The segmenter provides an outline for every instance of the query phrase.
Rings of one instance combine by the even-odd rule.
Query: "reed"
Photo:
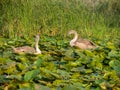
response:
[[[119,33],[119,25],[120,21],[118,21],[119,17],[119,15],[118,11],[120,10],[119,6],[120,4],[119,0],[106,0],[93,8],[87,7],[82,1],[78,0],[16,0],[18,1],[12,0],[1,0],[0,3],[1,7],[0,20],[0,28],[1,36],[12,38],[30,37],[34,35],[39,32],[44,36],[45,35],[54,35],[62,37],[66,37],[66,34],[69,30],[74,29],[84,37],[91,38],[95,37],[100,39],[104,37],[108,37],[116,38]],[[112,6],[117,5],[116,9]],[[119,10],[115,12],[114,11],[114,10]],[[112,36],[115,35],[114,37]]]

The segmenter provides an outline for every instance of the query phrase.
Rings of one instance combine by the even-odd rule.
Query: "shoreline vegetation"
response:
[[[0,0],[0,90],[120,90],[120,0]],[[86,49],[84,50],[69,46],[72,39],[73,35],[66,36],[70,30],[75,30],[79,34],[79,38],[87,39],[94,42],[98,47],[94,49]],[[39,43],[36,43],[38,49],[38,46],[42,52],[41,54],[25,53],[22,46],[28,46],[34,49],[35,43],[34,36],[39,34],[40,38]],[[22,47],[22,53],[14,53],[11,47]]]
[[[8,0],[1,0],[0,5],[1,5],[0,24],[1,22],[0,30],[1,28],[1,35],[5,37],[13,38],[18,37],[25,37],[29,36],[30,38],[34,34],[41,31],[41,35],[46,35],[44,34],[51,35],[57,35],[66,37],[66,33],[71,29],[76,30],[81,33],[81,35],[88,38],[91,37],[101,38],[104,37],[109,37],[113,38],[117,36],[118,36],[119,32],[120,23],[119,18],[119,10],[120,12],[119,4],[119,0],[103,0],[101,3],[100,0],[95,1],[93,0],[67,0],[63,1],[59,0],[48,0],[50,1],[44,0],[46,1],[38,0],[25,1],[21,0],[16,1]]]

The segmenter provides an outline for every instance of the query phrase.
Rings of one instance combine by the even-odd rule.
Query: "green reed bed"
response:
[[[85,4],[82,3],[82,1],[66,0],[68,1],[54,0],[43,0],[45,1],[39,0],[24,1],[22,0],[13,1],[11,0],[2,0],[1,3],[2,7],[1,12],[2,10],[1,19],[1,35],[12,38],[17,37],[25,37],[29,36],[30,37],[39,32],[43,33],[41,35],[47,34],[48,35],[57,35],[66,37],[66,33],[71,29],[77,30],[77,31],[81,33],[82,36],[89,38],[90,36],[93,37],[99,38],[104,37],[106,37],[106,32],[108,36],[111,32],[112,34],[116,34],[120,31],[116,29],[120,26],[118,25],[120,21],[115,21],[116,19],[117,18],[113,17],[114,12],[112,13],[111,13],[113,9],[110,2],[113,2],[114,5],[114,2],[112,1],[106,2],[99,5],[93,8],[94,7],[86,7]],[[115,25],[113,22],[114,21],[116,23]],[[119,9],[118,7],[116,10]],[[110,8],[111,10],[111,11],[109,10]],[[112,16],[112,20],[111,18]]]

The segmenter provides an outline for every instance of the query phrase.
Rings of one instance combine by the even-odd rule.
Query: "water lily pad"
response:
[[[38,60],[33,63],[38,67],[40,67],[41,63],[42,64],[43,61],[40,57]]]
[[[29,81],[36,77],[39,73],[41,71],[38,69],[30,71],[29,71],[25,74],[24,79],[25,81]]]
[[[110,67],[112,67],[116,72],[120,73],[120,61],[118,60],[111,60],[109,63]]]

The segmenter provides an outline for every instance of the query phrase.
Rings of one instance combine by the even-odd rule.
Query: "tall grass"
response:
[[[119,13],[118,13],[120,9],[119,7],[120,3],[119,0],[104,0],[107,2],[103,2],[98,5],[94,7],[90,7],[88,6],[80,0],[1,0],[0,3],[1,7],[0,22],[0,32],[2,36],[12,38],[30,37],[37,33],[41,32],[41,35],[58,35],[62,37],[66,37],[67,32],[71,29],[77,30],[80,34],[81,36],[89,38],[95,38],[93,37],[100,38],[98,39],[105,37],[103,38],[110,37],[115,38],[119,33],[120,21],[118,21],[120,18]],[[112,6],[115,5],[113,4],[118,5],[116,9]]]

